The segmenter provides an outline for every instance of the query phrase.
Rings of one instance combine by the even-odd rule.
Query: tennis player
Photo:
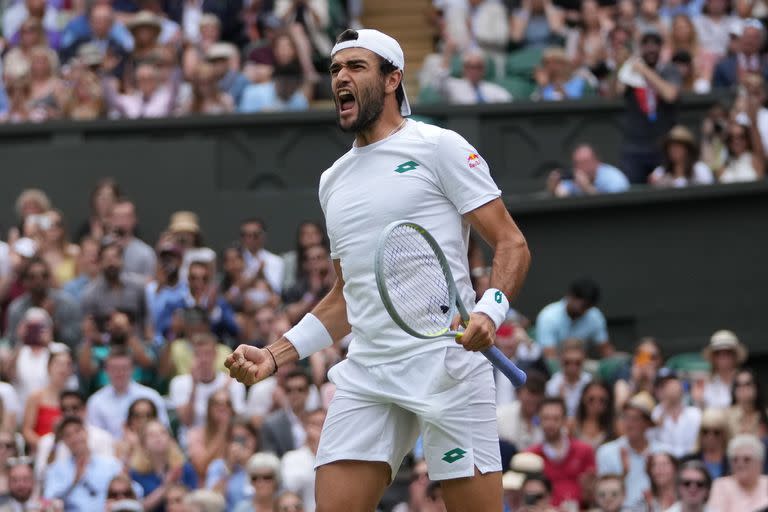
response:
[[[396,40],[374,29],[342,32],[332,51],[332,85],[340,128],[355,135],[354,146],[320,177],[319,197],[326,220],[337,281],[326,297],[280,340],[264,349],[241,345],[226,362],[232,376],[249,385],[275,373],[277,367],[314,353],[353,332],[347,359],[330,369],[329,378],[338,387],[328,411],[316,459],[317,512],[373,512],[395,473],[421,433],[430,478],[440,481],[448,511],[498,511],[502,509],[501,467],[497,431],[492,367],[479,352],[494,344],[496,330],[525,279],[530,259],[526,242],[504,206],[485,161],[470,144],[455,132],[407,119],[411,111],[403,84],[404,54]],[[491,288],[474,306],[465,333],[456,341],[449,338],[422,340],[407,335],[391,320],[381,301],[373,272],[377,238],[389,222],[408,219],[426,228],[443,248],[464,304],[475,304],[466,255],[470,225],[494,248]]]

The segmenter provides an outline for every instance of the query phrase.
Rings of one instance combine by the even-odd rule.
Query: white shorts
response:
[[[337,387],[325,421],[316,458],[316,467],[340,460],[379,461],[389,463],[392,477],[396,474],[405,456],[412,450],[419,433],[423,435],[424,451],[430,479],[441,480],[473,476],[475,466],[482,473],[501,471],[500,453],[496,419],[495,390],[492,368],[481,354],[468,352],[459,346],[437,349],[398,362],[366,367],[348,359],[333,367],[328,376]]]

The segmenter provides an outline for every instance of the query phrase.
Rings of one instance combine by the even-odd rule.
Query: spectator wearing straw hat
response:
[[[699,160],[699,148],[695,137],[686,127],[679,125],[672,128],[665,138],[663,144],[662,164],[655,169],[649,176],[648,181],[650,185],[660,188],[678,188],[693,185],[701,185],[712,184],[714,180],[712,170],[704,163]]]
[[[220,91],[228,93],[233,98],[235,105],[239,105],[242,99],[244,91],[250,84],[247,78],[238,70],[239,66],[239,54],[237,48],[230,43],[221,42],[211,45],[207,50],[205,55],[206,61],[212,65],[214,72],[214,76],[218,83]]]
[[[518,510],[522,503],[522,490],[523,484],[528,477],[534,475],[539,475],[543,473],[545,463],[543,458],[535,453],[525,452],[521,452],[512,457],[510,464],[510,470],[504,473],[502,477],[502,484],[504,491],[504,500],[506,507],[510,510]]]
[[[624,406],[621,418],[624,426],[624,435],[616,440],[603,444],[597,451],[596,457],[598,475],[616,474],[623,475],[626,489],[626,496],[624,505],[628,507],[635,506],[643,502],[643,492],[650,488],[650,481],[645,469],[647,455],[659,449],[660,445],[654,441],[649,441],[647,434],[654,424],[652,417],[655,402],[650,393],[643,391],[630,398]]]
[[[709,345],[702,352],[703,357],[711,362],[712,369],[711,376],[705,384],[701,393],[701,397],[695,397],[702,403],[703,407],[725,408],[731,405],[733,384],[738,368],[747,358],[748,353],[746,348],[732,331],[726,330],[719,330],[712,335]]]
[[[157,46],[162,29],[161,19],[149,10],[142,10],[131,17],[128,21],[126,25],[132,35],[134,42],[132,57],[135,63],[144,58],[148,57],[151,51]]]

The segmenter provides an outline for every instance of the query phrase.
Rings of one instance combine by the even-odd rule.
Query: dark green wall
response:
[[[762,292],[768,280],[765,262],[768,188],[764,185],[727,186],[677,191],[640,191],[618,196],[567,200],[537,199],[529,194],[542,189],[547,170],[567,162],[570,148],[579,141],[592,141],[607,161],[615,161],[621,138],[621,102],[590,102],[505,105],[480,107],[429,107],[418,112],[462,134],[477,147],[489,163],[511,209],[528,238],[534,257],[530,277],[517,306],[532,318],[541,306],[561,296],[570,279],[587,273],[604,285],[604,305],[614,337],[625,347],[639,335],[652,334],[679,348],[698,348],[714,329],[729,326],[759,351],[768,323]],[[153,240],[176,209],[198,211],[208,244],[219,249],[236,238],[238,221],[255,214],[268,220],[272,248],[281,251],[292,246],[295,226],[303,218],[320,218],[316,188],[320,173],[350,146],[352,138],[336,129],[332,112],[112,122],[54,123],[42,125],[0,126],[0,222],[6,226],[13,222],[13,201],[23,187],[38,186],[47,191],[73,227],[87,216],[89,190],[100,177],[114,176],[138,204],[142,233]],[[715,97],[699,97],[682,104],[681,119],[694,128]]]

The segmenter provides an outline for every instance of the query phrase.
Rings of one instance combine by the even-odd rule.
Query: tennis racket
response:
[[[407,333],[420,339],[432,339],[440,337],[454,337],[461,332],[450,329],[451,323],[457,311],[465,325],[469,319],[469,313],[459,297],[451,271],[442,249],[428,231],[417,224],[407,221],[397,221],[388,225],[379,238],[375,258],[375,271],[377,286],[385,308],[395,323]],[[517,387],[526,382],[526,374],[507,358],[494,346],[481,353]]]

